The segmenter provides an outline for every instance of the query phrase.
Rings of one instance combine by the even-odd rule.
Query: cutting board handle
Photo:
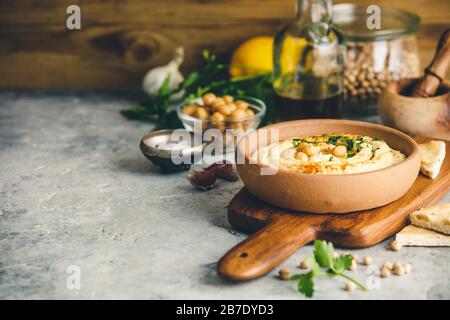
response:
[[[265,227],[242,242],[231,249],[226,255],[222,257],[218,263],[217,271],[222,276],[237,281],[254,279],[265,274],[273,269],[304,245],[314,240],[316,236],[314,220],[307,217],[301,219],[291,216],[279,216]]]

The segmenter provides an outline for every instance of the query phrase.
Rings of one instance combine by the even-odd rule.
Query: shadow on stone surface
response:
[[[118,170],[141,175],[142,174],[148,174],[157,175],[155,174],[161,175],[162,173],[160,168],[154,165],[148,160],[144,158],[139,158],[135,157],[131,158],[127,158],[113,159],[112,162],[113,166],[117,168]]]

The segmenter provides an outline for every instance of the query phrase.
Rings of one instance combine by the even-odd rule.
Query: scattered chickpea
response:
[[[390,276],[391,274],[390,270],[388,268],[382,267],[380,271],[380,275],[382,278],[386,278]]]
[[[308,157],[305,153],[301,152],[297,152],[296,156],[295,154],[295,159],[299,160],[303,162],[304,162],[308,161]]]
[[[384,264],[383,262],[382,269],[385,268],[389,270],[393,270],[394,267],[392,263],[390,262],[385,262]]]
[[[352,260],[351,265],[349,269],[349,270],[354,271],[357,269],[357,264],[356,260]]]
[[[347,148],[344,146],[338,146],[333,149],[332,154],[337,157],[343,157],[347,155]]]
[[[237,109],[233,111],[230,116],[230,120],[237,121],[242,119],[246,117],[247,117],[246,111],[241,109]]]
[[[366,265],[367,266],[372,264],[372,257],[368,256],[365,256],[363,260],[364,265]]]
[[[401,267],[403,265],[399,262],[395,262],[393,265],[393,269]]]
[[[207,94],[203,95],[202,99],[204,104],[207,105],[212,105],[216,99],[216,98],[215,94],[211,93],[205,93]]]
[[[355,288],[355,284],[352,282],[347,282],[345,288],[345,290],[350,292],[354,290]]]
[[[359,261],[358,260],[358,255],[356,254],[352,254],[352,257],[355,262]]]
[[[313,145],[308,143],[301,143],[297,149],[297,151],[305,152],[303,153],[307,154],[305,155],[312,156],[316,154],[318,150],[316,149],[318,148]]]
[[[396,252],[401,250],[402,246],[401,245],[398,241],[395,240],[390,243],[390,247],[393,251],[397,251]]]
[[[301,264],[300,262],[299,268],[304,269],[308,269],[309,267],[306,261],[304,259],[302,262],[301,260]]]
[[[196,104],[192,104],[187,106],[183,108],[182,108],[181,112],[187,115],[192,116],[194,114],[198,107]]]
[[[408,264],[406,264],[402,267],[404,267],[405,274],[409,274],[412,270],[412,266],[411,265],[407,263]]]
[[[229,95],[225,95],[224,97],[223,95],[223,98],[227,104],[232,103],[234,101],[233,97]]]
[[[394,267],[394,274],[398,276],[401,276],[405,274],[405,270],[403,266],[402,265],[398,265]]]
[[[280,279],[285,280],[290,280],[291,274],[290,275],[290,270],[287,268],[283,268],[279,270],[279,275]]]
[[[194,116],[199,119],[204,120],[208,119],[209,115],[208,111],[204,108],[202,107],[198,107],[195,111]]]
[[[248,108],[248,103],[242,100],[237,100],[236,102],[235,100],[236,107],[239,109],[244,109],[244,110]]]

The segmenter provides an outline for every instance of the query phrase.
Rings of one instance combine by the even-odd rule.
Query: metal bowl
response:
[[[149,133],[142,138],[140,144],[140,149],[146,158],[159,167],[165,172],[183,170],[188,170],[195,160],[202,152],[205,144],[200,141],[198,144],[192,132],[182,129],[177,129],[179,134],[174,136],[174,130],[160,130]],[[180,133],[190,137],[188,142],[183,144],[179,143],[179,140],[176,140]],[[174,155],[176,155],[177,161],[174,160]],[[182,162],[178,161],[183,158]]]

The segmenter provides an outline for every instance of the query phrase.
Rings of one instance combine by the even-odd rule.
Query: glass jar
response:
[[[342,89],[343,61],[342,49],[339,37],[332,27],[332,5],[331,0],[297,0],[296,11],[296,17],[276,35],[274,46],[274,89],[277,99],[277,111],[280,120],[286,120],[304,118],[316,118],[320,117],[335,118],[340,116],[340,106]]]
[[[370,30],[367,26],[367,20],[369,16],[367,12],[367,5],[345,4],[333,5],[333,25],[337,32],[343,36],[345,47],[344,63],[345,67],[344,74],[343,107],[345,116],[364,116],[376,114],[376,106],[378,94],[385,88],[388,82],[398,80],[402,78],[411,78],[420,76],[420,65],[416,35],[421,20],[418,16],[408,12],[390,7],[380,6],[381,29]]]

